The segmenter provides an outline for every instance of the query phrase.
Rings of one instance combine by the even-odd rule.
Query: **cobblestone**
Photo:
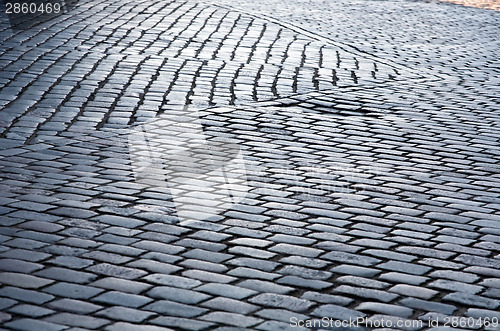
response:
[[[298,312],[302,312],[310,308],[313,304],[310,300],[298,299],[293,297],[279,294],[268,293],[264,293],[254,297],[248,301],[252,303],[267,306],[286,309]]]
[[[393,316],[405,317],[407,318],[413,315],[413,310],[409,309],[399,306],[394,305],[377,303],[373,302],[362,302],[357,308],[357,310],[365,311],[369,311],[377,313],[380,313]]]
[[[87,314],[92,313],[98,310],[102,309],[102,306],[97,305],[82,301],[71,299],[64,299],[56,300],[49,303],[48,306],[52,308],[79,314]]]
[[[498,317],[500,246],[498,115],[498,8],[477,9],[439,1],[267,1],[219,0],[198,2],[129,0],[65,1],[62,13],[22,19],[0,12],[0,321],[4,329],[31,330],[188,330],[291,329],[290,319],[363,317],[396,321],[447,317]],[[211,164],[224,170],[217,187],[198,187]],[[232,182],[230,166],[244,170],[245,184]],[[166,179],[172,169],[188,175],[172,181]],[[183,150],[179,141],[195,139],[198,145]],[[466,1],[469,6],[484,7],[483,1]],[[431,329],[428,325],[404,330]]]
[[[22,318],[17,320],[8,322],[3,325],[16,330],[40,330],[57,331],[62,330],[68,328],[65,326],[56,324],[39,320],[24,318]]]
[[[273,282],[254,279],[245,280],[238,284],[239,286],[254,290],[259,292],[270,293],[286,294],[294,291],[294,288],[289,286],[280,285]]]
[[[112,307],[100,311],[95,315],[101,316],[112,319],[118,320],[122,320],[135,323],[140,323],[146,319],[150,317],[155,315],[154,313],[150,313],[138,310],[128,308],[124,307]]]
[[[94,317],[78,315],[69,313],[62,313],[53,315],[46,318],[45,320],[49,322],[53,322],[56,324],[61,324],[70,326],[81,327],[87,329],[97,329],[109,323],[109,321],[104,319]]]
[[[215,322],[216,321],[221,321],[222,323],[244,328],[248,328],[257,324],[263,320],[257,318],[249,317],[239,314],[224,312],[212,312],[202,317],[203,320]]]
[[[44,316],[53,314],[54,312],[53,310],[40,307],[31,305],[21,304],[22,305],[17,305],[9,309],[10,312],[15,313],[29,317],[35,318],[39,318]]]
[[[437,312],[447,315],[451,315],[457,308],[454,306],[447,304],[429,301],[422,300],[413,298],[406,298],[400,301],[404,305],[412,308],[426,311]]]
[[[109,291],[94,298],[93,297],[91,301],[108,305],[118,305],[127,307],[136,308],[140,307],[154,300],[147,297],[115,291]]]
[[[161,314],[161,315],[176,316],[187,318],[192,318],[199,315],[206,313],[207,309],[198,308],[198,307],[169,301],[165,300],[158,300],[146,306],[142,309],[149,311],[152,311]]]
[[[5,272],[0,274],[0,283],[7,284],[13,286],[25,288],[39,288],[47,285],[53,282],[52,280],[37,277],[18,273],[13,273]]]
[[[335,305],[329,304],[327,305],[323,305],[313,311],[312,314],[321,318],[326,317],[335,319],[340,320],[345,320],[354,319],[366,316],[364,313],[354,310]]]

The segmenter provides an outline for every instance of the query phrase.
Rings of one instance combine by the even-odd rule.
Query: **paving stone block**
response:
[[[56,324],[60,324],[72,326],[80,327],[88,329],[97,329],[109,323],[109,321],[104,319],[97,318],[89,316],[85,316],[68,313],[60,313],[45,318],[45,321],[51,322]]]
[[[54,296],[48,294],[36,292],[36,291],[22,289],[8,286],[4,286],[4,287],[0,289],[0,295],[9,298],[25,302],[36,304],[42,304],[54,299]]]
[[[95,287],[113,290],[134,294],[138,294],[152,287],[152,285],[140,282],[132,281],[124,279],[111,277],[106,277],[108,278],[103,278],[96,281],[90,284],[90,285]]]
[[[102,306],[97,305],[82,301],[71,299],[64,298],[64,299],[55,300],[49,303],[48,307],[55,309],[59,311],[66,311],[78,314],[89,314],[101,309],[102,309]]]
[[[320,269],[330,264],[329,262],[315,258],[304,257],[300,256],[288,256],[278,260],[284,264],[288,264],[288,263],[296,265],[304,266],[310,268],[315,268]]]
[[[52,310],[37,306],[25,304],[21,304],[13,307],[9,309],[9,312],[20,315],[33,318],[39,318],[56,313]]]
[[[333,292],[343,293],[349,295],[353,295],[364,298],[370,299],[379,300],[383,302],[390,302],[397,298],[398,294],[390,293],[379,290],[370,289],[354,287],[345,285],[342,285],[335,288]]]
[[[293,311],[281,309],[262,309],[257,312],[256,315],[263,318],[268,319],[280,321],[290,323],[290,320],[295,317],[295,318],[303,320],[307,319],[307,316]]]
[[[42,278],[30,275],[20,274],[22,273],[0,272],[0,283],[5,284],[11,285],[16,287],[27,288],[32,288],[36,289],[47,285],[53,282],[53,280],[47,279]]]
[[[141,270],[114,265],[106,263],[101,263],[96,265],[90,266],[84,270],[107,276],[122,278],[127,279],[136,279],[143,276],[147,274],[147,272]]]
[[[382,271],[374,269],[344,264],[337,266],[335,266],[329,270],[335,274],[337,273],[350,275],[362,277],[372,277],[380,273]]]
[[[112,253],[130,256],[137,256],[142,254],[146,251],[127,246],[114,244],[105,244],[99,247],[100,250]],[[98,240],[103,240],[103,239],[99,237],[95,239]],[[132,240],[130,243],[136,242],[138,240]]]
[[[408,308],[390,304],[385,304],[374,302],[363,302],[355,308],[361,311],[366,311],[384,314],[393,316],[397,316],[407,318],[413,315],[413,310]]]
[[[332,275],[332,273],[324,271],[312,269],[307,268],[299,266],[295,266],[291,265],[293,266],[285,266],[279,270],[279,273],[284,275],[288,275],[299,276],[305,278],[324,280],[329,279]]]
[[[401,304],[414,309],[441,313],[447,315],[452,315],[457,309],[456,307],[448,304],[441,303],[412,298],[405,298],[400,301]]]
[[[325,259],[330,260],[341,263],[350,263],[366,267],[375,265],[381,261],[381,260],[375,258],[354,254],[342,252],[330,252],[320,257]]]
[[[109,248],[105,251],[113,252],[122,253],[122,251],[127,251],[125,245],[129,245],[136,242],[141,239],[135,238],[128,238],[123,236],[107,233],[94,238],[96,241],[103,242],[107,242],[115,245],[113,250],[110,246],[106,246]],[[124,232],[117,229],[108,228],[104,231],[115,231],[120,233]],[[128,247],[130,252],[134,252],[141,251],[136,249]],[[175,238],[173,236],[173,241]]]
[[[455,261],[460,262],[462,262],[469,265],[483,267],[496,269],[500,269],[500,261],[497,259],[488,258],[477,256],[465,254],[462,254],[455,258]]]
[[[43,268],[43,265],[25,261],[14,259],[1,259],[0,262],[0,270],[21,273],[31,273],[35,271]]]
[[[136,228],[145,224],[145,222],[134,219],[127,217],[118,216],[114,215],[99,215],[92,218],[93,220],[107,224],[111,225],[116,226],[124,227],[132,229]],[[87,216],[88,219],[90,217],[88,216]]]
[[[58,296],[63,297],[67,297],[75,299],[88,299],[91,297],[95,296],[104,290],[93,287],[75,284],[68,283],[64,282],[59,282],[55,284],[43,289],[43,292],[49,293]]]
[[[378,268],[380,268],[392,271],[401,272],[407,273],[413,275],[422,275],[426,273],[431,270],[431,268],[424,266],[403,262],[395,261],[391,261],[377,265]]]
[[[468,272],[475,274],[478,274],[490,277],[500,277],[500,270],[499,270],[492,268],[484,267],[475,266],[471,267],[468,267],[463,271]]]
[[[306,238],[297,236],[293,236],[284,234],[277,234],[273,236],[268,238],[268,240],[280,243],[290,244],[303,245],[309,245],[314,244],[315,240],[313,239]],[[270,243],[272,242],[266,241]]]
[[[402,246],[404,247],[399,247],[398,246],[397,251],[402,252],[425,256],[442,259],[447,259],[454,255],[453,253],[445,251],[438,249],[432,249],[420,247],[414,247]],[[435,247],[437,248],[440,246],[438,245]]]
[[[238,277],[254,279],[254,278],[266,280],[273,280],[281,276],[279,274],[271,273],[266,272],[254,269],[243,267],[238,267],[234,269],[233,269],[228,272],[228,275]],[[234,281],[237,278],[233,278]]]
[[[385,250],[381,250],[372,249],[363,251],[363,254],[367,254],[370,255],[387,259],[392,261],[393,260],[408,262],[415,261],[416,257],[411,255],[398,253]]]
[[[226,266],[216,263],[207,262],[193,259],[187,259],[179,263],[179,265],[186,268],[187,269],[199,269],[217,273],[223,273],[227,271],[228,269]]]
[[[64,226],[57,224],[47,222],[37,221],[29,221],[23,223],[19,225],[19,227],[36,231],[38,231],[50,233],[59,231],[65,228],[64,227]]]
[[[54,209],[50,210],[50,213],[57,216],[68,217],[73,217],[85,219],[88,219],[92,217],[98,215],[94,211],[76,208],[70,207],[61,207]]]
[[[500,320],[500,313],[497,311],[490,310],[477,308],[469,308],[465,314],[465,316],[473,317],[477,319],[482,318],[482,319],[489,318],[490,320],[495,317]]]
[[[410,285],[402,284],[398,284],[389,289],[390,293],[391,292],[397,293],[402,295],[420,298],[426,300],[428,300],[437,295],[439,292],[429,289],[421,287]]]
[[[2,312],[0,312],[0,323],[3,323],[8,321],[13,317],[10,314]]]
[[[303,330],[301,331],[308,330],[308,329],[299,326],[292,323],[293,325],[290,324],[290,322],[286,323],[285,322],[271,321],[267,321],[255,327],[255,329],[260,330]],[[291,320],[294,321],[296,320]]]
[[[290,255],[296,255],[315,258],[323,252],[322,250],[306,247],[296,245],[286,244],[278,244],[268,249],[271,251]]]
[[[314,304],[310,301],[280,294],[270,293],[264,293],[258,295],[254,297],[249,300],[251,303],[268,307],[280,308],[290,310],[296,312],[303,312],[310,308]]]
[[[202,284],[201,281],[184,277],[172,275],[153,274],[145,277],[143,279],[149,282],[156,284],[167,286],[172,286],[185,289],[190,289],[198,286]]]
[[[344,320],[355,319],[366,316],[364,313],[354,310],[346,308],[341,306],[330,304],[324,304],[315,309],[312,313],[312,315],[321,318],[325,317],[332,318],[336,320]]]
[[[142,308],[145,310],[152,311],[162,315],[183,317],[186,318],[192,318],[200,315],[208,311],[207,309],[196,307],[191,305],[187,305],[166,300],[158,300]]]
[[[420,264],[425,265],[432,267],[435,267],[446,268],[449,270],[456,270],[463,269],[464,265],[463,264],[455,263],[448,261],[444,261],[440,259],[427,258],[423,258],[425,259],[419,260]]]
[[[98,243],[95,241],[86,239],[78,238],[68,238],[61,240],[59,243],[62,245],[64,245],[72,247],[77,247],[85,249],[92,248],[98,246]]]
[[[207,240],[215,242],[223,241],[230,238],[231,236],[227,234],[204,230],[200,230],[190,235],[190,237]]]
[[[154,313],[123,307],[110,307],[112,308],[107,308],[99,311],[96,315],[115,320],[130,322],[135,323],[141,323],[146,319],[151,317],[155,315]]]
[[[168,328],[151,325],[141,324],[135,324],[124,322],[117,322],[110,325],[106,326],[104,330],[111,331],[136,331],[134,330],[141,331],[168,331],[173,329]]]
[[[0,257],[15,260],[20,260],[32,262],[37,262],[45,259],[49,257],[50,257],[50,255],[45,253],[22,249],[11,249],[4,252],[0,253]]]
[[[59,331],[67,328],[67,326],[57,324],[44,321],[26,318],[22,318],[17,320],[5,323],[4,326],[17,330],[25,330],[27,331],[36,330]]]
[[[204,307],[209,308],[215,310],[221,310],[236,313],[240,313],[246,315],[255,311],[259,309],[259,307],[254,305],[243,302],[237,300],[226,298],[218,297],[207,301],[201,304]]]
[[[252,279],[248,279],[243,281],[238,284],[239,286],[260,292],[268,292],[282,294],[287,294],[293,291],[294,287],[279,285],[274,282],[264,281]]]
[[[233,257],[233,256],[229,254],[219,253],[211,251],[208,251],[200,249],[193,249],[195,250],[190,250],[183,254],[184,257],[191,258],[208,262],[219,263],[223,262],[224,261]]]
[[[276,269],[276,267],[280,265],[280,264],[276,262],[258,259],[250,258],[237,258],[228,261],[228,264],[244,267],[247,267],[262,270],[267,272],[271,272]]]
[[[497,309],[500,305],[499,301],[493,299],[485,298],[481,296],[467,293],[456,292],[454,293],[450,293],[443,297],[443,301],[453,302],[465,305],[469,305],[482,308],[491,309]]]
[[[418,286],[424,283],[430,279],[427,277],[411,275],[402,273],[393,272],[389,272],[381,275],[380,275],[379,279],[395,283],[405,283]]]
[[[237,255],[241,255],[245,256],[254,257],[261,259],[269,259],[275,256],[276,254],[264,250],[258,249],[242,246],[234,246],[236,247],[231,247],[228,251],[229,253]]]
[[[205,294],[190,290],[183,289],[172,287],[155,287],[146,294],[150,297],[159,299],[163,299],[192,305],[197,304],[210,298],[210,296]]]
[[[182,259],[181,257],[174,255],[161,253],[155,252],[149,252],[142,255],[141,258],[165,263],[172,264]]]
[[[57,280],[75,283],[83,284],[88,283],[96,279],[97,275],[91,273],[76,271],[70,269],[55,267],[51,267],[37,272],[34,275],[49,279]]]
[[[332,283],[319,280],[310,279],[306,279],[301,277],[293,276],[285,276],[281,278],[276,281],[280,284],[291,285],[293,286],[309,288],[317,290],[322,290],[332,286],[334,285]]]
[[[179,249],[182,247],[200,248],[201,249],[218,252],[225,249],[226,245],[219,243],[214,243],[209,241],[190,239],[182,239],[176,242],[175,241],[175,245],[180,246]]]
[[[172,254],[176,254],[184,250],[184,248],[177,246],[150,241],[144,240],[137,243],[134,243],[132,246],[136,248],[143,249],[147,251],[159,252],[161,253]]]
[[[203,285],[196,288],[196,290],[214,295],[226,297],[234,299],[240,299],[246,298],[257,293],[257,292],[249,289],[237,286],[227,284],[213,283],[209,283]]]
[[[353,216],[352,214],[329,210],[325,210],[317,208],[304,208],[299,210],[301,213],[330,218],[344,220],[349,218]]]
[[[92,260],[71,256],[58,256],[48,261],[47,262],[52,264],[70,269],[81,269],[91,265],[94,263]]]
[[[229,283],[233,282],[238,279],[234,277],[233,277],[227,275],[224,275],[216,273],[209,272],[198,270],[185,270],[187,271],[182,272],[182,276],[207,282]]]
[[[173,273],[183,269],[182,268],[169,264],[163,262],[153,261],[146,259],[141,259],[128,263],[125,266],[127,267],[143,269],[153,272],[168,274]]]
[[[123,306],[133,308],[137,308],[145,305],[153,300],[147,297],[139,295],[124,293],[116,291],[109,291],[91,299],[92,303],[93,302],[109,305]]]
[[[79,256],[89,251],[86,249],[79,248],[61,245],[52,245],[41,248],[43,252],[55,255],[74,256]]]
[[[336,295],[333,295],[309,291],[304,293],[301,297],[302,299],[306,299],[312,301],[329,304],[332,304],[342,306],[346,306],[355,301],[349,298]]]
[[[248,328],[253,326],[263,321],[263,320],[257,318],[246,316],[240,314],[225,312],[212,312],[201,317],[203,320],[215,322],[227,324],[243,328]]]
[[[464,292],[462,293],[476,294],[482,291],[483,287],[481,286],[464,283],[457,281],[448,280],[444,279],[438,279],[428,284],[429,287],[446,290],[453,291]]]
[[[92,251],[81,255],[83,258],[95,260],[105,262],[107,262],[111,264],[122,264],[132,260],[132,258],[127,256],[105,252],[99,251]]]
[[[366,278],[354,276],[341,276],[337,278],[336,277],[335,282],[342,284],[347,284],[362,287],[367,287],[377,289],[383,289],[388,288],[390,284],[388,283]]]

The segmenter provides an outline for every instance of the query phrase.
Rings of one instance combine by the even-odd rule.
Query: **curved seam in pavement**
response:
[[[444,77],[427,69],[422,69],[416,70],[387,59],[383,59],[369,53],[363,51],[352,45],[336,42],[331,39],[306,30],[303,28],[293,24],[285,22],[267,15],[260,13],[258,15],[245,11],[241,9],[208,1],[201,0],[201,2],[210,5],[241,13],[257,19],[265,20],[293,31],[297,33],[322,42],[336,46],[345,51],[353,54],[362,56],[369,59],[391,67],[416,72],[421,75],[422,71],[427,72],[424,74],[433,76],[444,80]]]

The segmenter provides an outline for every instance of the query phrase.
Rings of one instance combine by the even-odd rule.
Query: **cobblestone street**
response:
[[[160,1],[156,0],[83,0],[63,3],[61,13],[21,19],[7,13],[7,1],[0,8],[0,330],[97,330],[120,331],[199,330],[450,330],[500,330],[500,12],[497,2],[452,0],[467,4],[421,0],[287,0],[276,2],[261,0]]]

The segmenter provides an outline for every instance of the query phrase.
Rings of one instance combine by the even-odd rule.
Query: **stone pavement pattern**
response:
[[[133,1],[80,1],[70,12],[27,29],[11,30],[7,20],[1,22],[0,91],[1,152],[0,319],[4,328],[26,330],[74,330],[83,329],[136,330],[241,328],[266,330],[291,329],[289,319],[366,317],[372,320],[424,320],[454,316],[500,318],[500,220],[499,69],[497,64],[499,13],[447,4],[407,1],[323,1],[247,2]],[[230,138],[237,141],[245,158],[249,192],[244,201],[210,221],[178,220],[168,185],[160,187],[136,183],[129,156],[129,129],[186,106],[199,112],[206,134],[214,139]],[[407,330],[430,329],[425,323]]]

